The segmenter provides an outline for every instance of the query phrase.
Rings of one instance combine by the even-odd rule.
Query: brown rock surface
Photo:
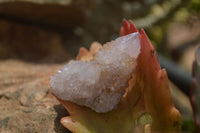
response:
[[[7,60],[3,61],[0,61],[0,132],[7,133],[61,133],[65,133],[70,132],[59,123],[61,118],[67,115],[67,112],[62,105],[59,104],[59,103],[51,93],[49,90],[49,80],[51,75],[52,75],[64,65],[62,64],[58,65],[54,64],[40,64],[23,62],[18,60]],[[182,116],[186,119],[191,118],[192,114],[190,105],[187,98],[181,93],[171,84],[171,89],[172,95],[174,99],[175,104],[181,112]]]
[[[0,0],[0,16],[4,18],[11,19],[28,22],[30,23],[46,25],[63,28],[74,26],[80,24],[84,21],[85,14],[84,13],[84,9],[85,9],[90,5],[91,1],[89,0],[74,0],[76,1],[70,0]]]
[[[68,52],[64,49],[61,35],[55,32],[42,29],[35,26],[25,25],[5,20],[0,20],[0,26],[1,24],[0,31],[0,58],[2,59],[9,58],[18,58],[28,60],[39,60],[52,56],[65,57],[69,56]]]
[[[1,72],[0,79],[0,132],[13,133],[59,133],[70,132],[60,124],[60,118],[67,115],[67,112],[59,103],[49,91],[49,86],[48,86],[50,75],[52,75],[61,67],[60,65],[46,64],[41,64],[25,63],[20,61],[12,60],[8,60],[4,61],[0,61],[0,74]]]
[[[32,61],[37,61],[49,59],[50,57],[56,60],[57,58],[62,61],[63,57],[66,59],[67,55],[69,57],[68,51],[66,51],[64,44],[65,40],[67,40],[67,45],[74,45],[69,40],[73,40],[71,35],[74,27],[83,24],[85,20],[85,12],[90,9],[93,2],[90,0],[78,0],[74,1],[70,0],[14,0],[0,0],[0,55],[0,59],[14,58]]]

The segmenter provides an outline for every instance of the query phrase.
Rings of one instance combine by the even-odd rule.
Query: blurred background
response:
[[[122,24],[122,19],[132,20],[139,29],[144,28],[151,41],[158,53],[161,66],[167,69],[169,77],[172,82],[170,82],[174,102],[176,106],[182,114],[183,128],[183,132],[194,132],[194,125],[191,105],[188,97],[190,92],[192,65],[194,59],[195,47],[200,44],[200,0],[0,0],[0,131],[9,132],[15,131],[20,132],[69,132],[59,124],[59,119],[67,114],[64,109],[58,102],[50,100],[49,96],[48,85],[49,77],[65,63],[76,56],[81,45],[88,49],[92,42],[97,41],[103,44],[114,39],[119,36],[119,30]],[[40,123],[47,123],[42,126]],[[26,118],[26,120],[19,118]],[[49,117],[50,113],[52,117]]]

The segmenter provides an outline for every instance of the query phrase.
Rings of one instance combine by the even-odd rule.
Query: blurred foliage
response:
[[[190,13],[188,12],[187,8],[181,8],[176,12],[175,13],[173,19],[173,21],[180,22],[184,22],[190,17]]]
[[[182,131],[186,132],[190,132],[191,133],[195,132],[195,125],[193,120],[191,119],[192,120],[183,121],[182,124]]]
[[[188,25],[190,24],[188,23],[194,15],[197,19],[198,19],[200,7],[200,1],[198,0],[190,0],[192,1],[186,0],[165,0],[160,3],[154,4],[150,9],[148,13],[144,16],[142,16],[135,21],[137,27],[144,27],[146,30],[153,44],[157,50],[166,56],[170,57],[170,50],[168,44],[168,39],[169,29],[168,31],[169,26],[173,23],[178,23]]]
[[[191,0],[191,1],[188,5],[188,9],[189,11],[198,12],[200,11],[200,1],[198,0]]]

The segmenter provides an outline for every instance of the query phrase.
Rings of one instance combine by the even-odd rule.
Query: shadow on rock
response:
[[[54,121],[55,129],[54,127],[55,132],[60,133],[72,133],[64,127],[60,122],[60,119],[63,117],[69,116],[69,115],[65,108],[60,104],[59,105],[55,105],[54,108],[57,113],[57,116]]]

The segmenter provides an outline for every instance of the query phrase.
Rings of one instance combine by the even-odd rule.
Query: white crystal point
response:
[[[134,70],[136,62],[136,59],[140,52],[140,43],[139,36],[138,32],[121,37],[117,38],[117,39],[106,44],[94,55],[94,59],[88,62],[80,61],[72,61],[59,70],[55,75],[51,77],[50,84],[52,90],[55,95],[61,99],[70,101],[80,105],[86,106],[98,112],[107,112],[115,108],[117,104],[118,104],[128,85],[128,81],[131,77],[131,74]]]

